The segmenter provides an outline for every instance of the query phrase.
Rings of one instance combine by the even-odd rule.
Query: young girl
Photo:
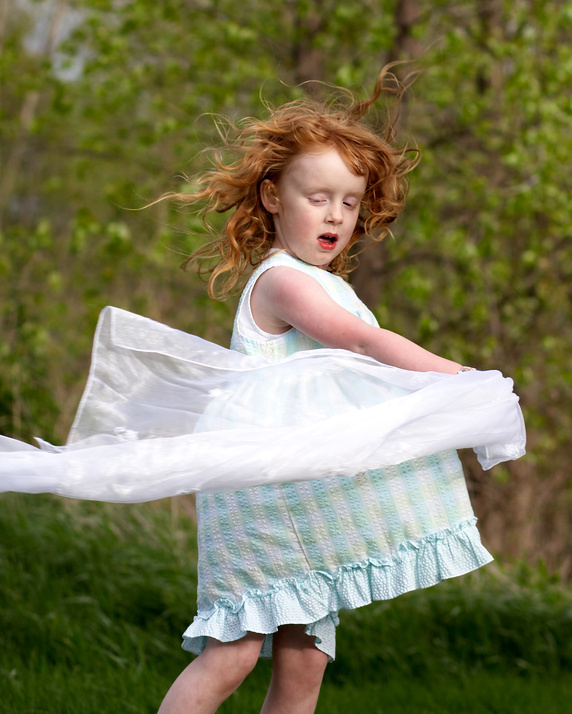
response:
[[[304,714],[314,712],[326,663],[334,657],[338,611],[393,597],[478,568],[492,559],[480,542],[459,461],[452,447],[479,447],[479,458],[486,467],[524,453],[524,426],[510,380],[495,372],[476,372],[427,351],[379,325],[343,278],[352,268],[351,250],[365,233],[381,240],[405,204],[406,176],[417,160],[391,144],[391,128],[380,138],[362,119],[383,90],[383,74],[372,96],[364,102],[342,105],[297,101],[244,124],[232,147],[238,158],[231,164],[220,162],[191,201],[208,198],[208,210],[234,210],[221,237],[198,253],[205,258],[219,257],[208,286],[212,295],[220,278],[227,293],[251,264],[256,267],[241,296],[230,351],[124,311],[106,307],[98,325],[89,380],[66,448],[40,442],[43,450],[0,436],[0,491],[48,492],[79,498],[133,502],[198,490],[199,572],[198,614],[184,635],[184,647],[198,655],[168,691],[159,714],[204,714],[216,711],[263,656],[273,658],[273,674],[262,711],[266,714]]]
[[[326,664],[335,656],[335,630],[340,609],[355,608],[468,572],[492,560],[479,539],[460,463],[454,450],[363,473],[356,478],[333,477],[305,482],[269,485],[232,492],[198,494],[197,501],[199,540],[199,613],[184,635],[184,647],[199,655],[176,680],[160,708],[160,714],[211,713],[237,688],[261,656],[273,657],[273,675],[262,710],[263,714],[308,714],[315,709]],[[209,199],[211,210],[235,209],[221,237],[198,254],[219,259],[208,285],[214,295],[215,281],[224,276],[223,292],[229,291],[250,263],[257,266],[241,296],[230,347],[244,353],[278,361],[300,350],[342,348],[406,370],[456,374],[468,368],[432,353],[380,326],[344,279],[351,266],[351,249],[366,232],[380,241],[403,207],[406,193],[405,176],[416,162],[389,142],[390,128],[382,138],[365,126],[361,119],[382,91],[382,79],[368,101],[348,106],[324,105],[308,100],[294,102],[272,112],[267,119],[246,122],[232,148],[239,157],[234,163],[222,164],[204,179],[199,197]],[[280,395],[268,395],[268,420],[280,409]]]

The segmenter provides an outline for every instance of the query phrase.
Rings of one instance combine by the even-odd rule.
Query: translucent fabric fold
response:
[[[48,492],[73,498],[119,502],[140,502],[197,491],[239,489],[257,485],[338,476],[348,476],[453,448],[473,447],[483,468],[524,455],[525,428],[512,380],[497,371],[467,372],[456,375],[405,371],[344,350],[320,349],[300,352],[274,363],[235,352],[129,312],[108,306],[101,313],[95,337],[90,375],[66,446],[58,447],[38,439],[40,448],[0,436],[0,490],[33,493]]]

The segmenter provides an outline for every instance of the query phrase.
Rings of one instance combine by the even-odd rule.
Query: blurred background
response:
[[[292,0],[276,3],[228,0],[92,0],[0,0],[0,431],[22,439],[38,435],[64,441],[86,379],[94,327],[100,308],[111,303],[227,345],[235,303],[216,304],[206,298],[203,281],[178,269],[183,257],[202,242],[204,230],[196,217],[164,204],[134,212],[166,191],[186,188],[180,175],[195,176],[210,163],[204,148],[218,144],[212,113],[235,119],[264,113],[263,101],[277,104],[317,87],[304,81],[315,79],[347,87],[364,99],[383,65],[397,58],[415,61],[395,71],[423,70],[406,97],[399,124],[401,141],[416,142],[424,157],[413,178],[408,206],[394,228],[394,236],[365,254],[352,282],[383,324],[450,358],[485,369],[499,369],[515,379],[528,426],[528,457],[483,475],[469,457],[465,458],[476,507],[488,544],[498,552],[542,559],[568,576],[571,570],[569,437],[572,427],[571,295],[572,291],[572,3],[564,1],[458,2],[411,0]]]
[[[571,300],[572,286],[572,2],[568,0],[283,0],[0,0],[0,432],[29,441],[35,434],[61,444],[65,439],[87,377],[93,334],[99,310],[110,303],[228,346],[236,299],[217,304],[206,297],[205,284],[193,273],[178,269],[183,258],[204,241],[204,228],[195,214],[164,203],[136,211],[169,190],[189,190],[189,182],[211,164],[206,148],[219,144],[213,114],[235,119],[265,114],[264,103],[276,104],[320,89],[308,79],[343,86],[365,99],[386,62],[411,60],[394,71],[401,77],[420,71],[406,95],[398,124],[398,142],[418,145],[423,157],[412,177],[408,204],[389,237],[366,253],[351,280],[380,323],[445,356],[482,369],[497,369],[514,378],[528,428],[528,456],[483,474],[470,452],[462,455],[484,543],[504,566],[525,567],[566,583],[572,573],[570,435],[572,424]],[[179,499],[116,518],[140,520],[148,533],[160,509],[171,516],[172,538],[180,538],[182,516],[192,523],[192,499]],[[98,507],[37,500],[81,532]],[[21,531],[31,499],[4,496],[4,505],[13,504],[13,533]],[[194,614],[194,593],[190,593],[185,620]],[[98,517],[105,521],[114,508],[101,506]],[[385,121],[383,107],[372,123]]]

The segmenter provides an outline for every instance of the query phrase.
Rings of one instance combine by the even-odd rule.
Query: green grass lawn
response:
[[[194,616],[196,548],[192,501],[185,499],[133,506],[80,503],[48,497],[31,497],[9,494],[0,499],[0,714],[119,714],[155,712],[166,690],[190,657],[180,649],[180,635]],[[341,612],[337,661],[329,666],[317,711],[323,713],[379,714],[513,713],[562,714],[572,700],[572,593],[537,568],[514,567],[507,571],[492,565],[480,573],[352,612]],[[219,711],[239,714],[259,711],[270,676],[270,663],[261,661],[252,675]]]
[[[496,673],[486,671],[417,679],[398,674],[390,678],[337,685],[326,678],[317,708],[317,714],[456,714],[463,712],[474,714],[565,714],[572,699],[572,675],[568,673],[546,677],[518,675],[512,672]],[[29,670],[19,670],[2,684],[0,712],[14,714],[120,714],[134,712],[154,714],[170,681],[163,667],[160,675],[150,661],[145,667],[120,667],[106,666],[71,668],[30,662]],[[260,710],[270,672],[269,667],[263,664],[220,709],[223,714],[251,714]]]
[[[319,714],[457,714],[461,712],[469,714],[565,714],[572,699],[572,676],[552,678],[524,678],[514,674],[495,674],[489,671],[457,677],[436,677],[426,682],[403,677],[393,679],[386,684],[366,683],[360,686],[350,685],[340,688],[333,686],[325,686],[317,711]]]

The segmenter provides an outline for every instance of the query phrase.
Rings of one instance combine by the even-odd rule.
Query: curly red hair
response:
[[[351,249],[365,233],[374,241],[381,241],[389,231],[389,227],[404,207],[408,186],[406,176],[419,161],[419,150],[393,146],[394,121],[388,121],[380,136],[364,123],[363,118],[382,93],[397,94],[397,107],[404,88],[384,67],[368,100],[356,102],[348,91],[341,90],[333,101],[323,102],[308,98],[293,101],[275,109],[270,108],[267,119],[247,118],[237,126],[229,125],[229,132],[220,131],[224,145],[237,159],[226,163],[219,153],[215,154],[216,168],[206,173],[198,182],[198,190],[192,194],[171,194],[165,198],[173,198],[185,204],[206,201],[201,211],[205,219],[213,211],[223,213],[235,209],[227,221],[222,233],[197,250],[184,262],[183,267],[196,260],[206,261],[206,266],[199,272],[209,274],[208,291],[211,297],[223,297],[231,291],[250,266],[256,266],[264,259],[274,240],[273,216],[263,207],[260,196],[260,184],[267,179],[276,182],[287,165],[298,154],[324,146],[336,148],[354,174],[367,177],[367,185],[355,231],[346,250],[334,259],[327,269],[338,275],[346,275],[356,266]],[[220,277],[222,281],[219,290],[214,289]]]

